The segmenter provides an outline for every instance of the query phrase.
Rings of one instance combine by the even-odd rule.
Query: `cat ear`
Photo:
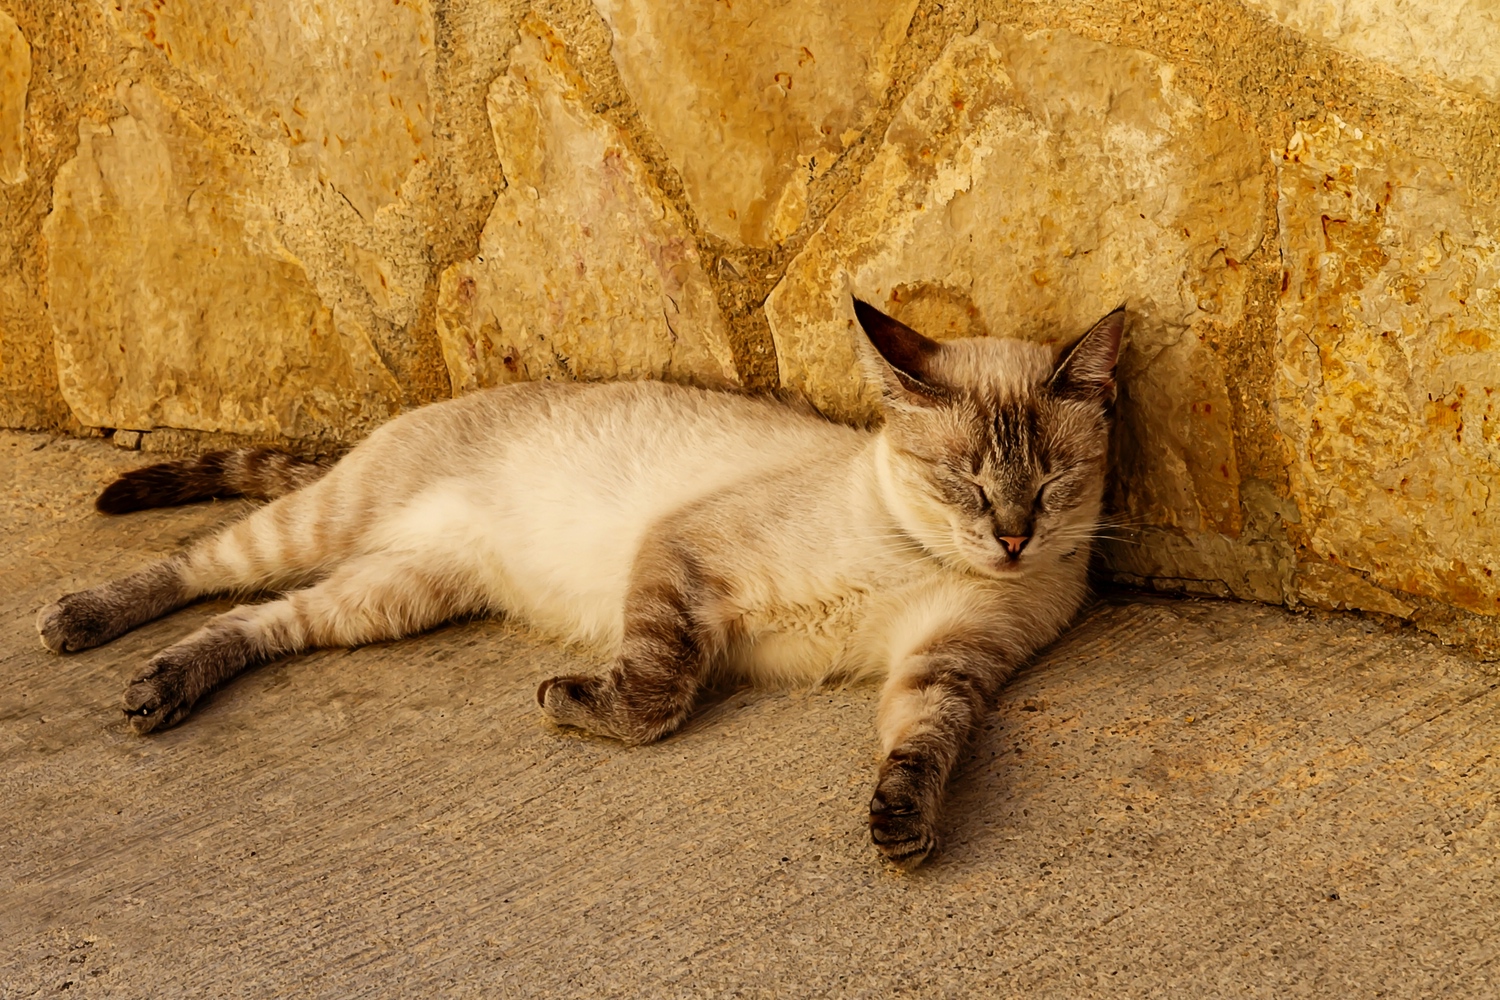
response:
[[[894,381],[899,388],[924,399],[940,399],[944,392],[931,381],[930,368],[932,360],[941,349],[941,344],[924,336],[856,297],[853,301],[856,316],[870,342],[889,367],[889,373],[894,379],[886,378],[887,383]]]
[[[1107,406],[1115,402],[1116,388],[1114,376],[1120,348],[1125,318],[1125,307],[1121,306],[1096,323],[1089,331],[1063,351],[1049,385],[1055,395],[1082,401],[1097,401]]]

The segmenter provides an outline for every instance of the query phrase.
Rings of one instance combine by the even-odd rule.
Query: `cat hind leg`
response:
[[[68,594],[40,610],[35,622],[43,645],[54,653],[72,653],[102,645],[137,627],[211,594],[230,592],[245,593],[303,582],[321,572],[339,552],[333,542],[336,514],[320,501],[314,488],[267,505],[178,554],[159,561],[135,573],[83,591]]]
[[[193,598],[181,579],[184,559],[179,556],[160,561],[138,572],[91,589],[66,595],[39,611],[36,624],[43,646],[55,653],[70,653],[92,648],[108,642],[138,626],[184,606]]]
[[[142,734],[165,728],[183,719],[203,696],[251,666],[311,648],[358,645],[406,636],[482,606],[481,593],[458,573],[431,566],[432,557],[371,554],[347,562],[322,582],[265,604],[237,606],[153,657],[125,690],[122,707],[134,730]]]

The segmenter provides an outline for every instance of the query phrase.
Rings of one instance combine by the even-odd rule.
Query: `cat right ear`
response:
[[[1053,393],[1059,396],[1084,401],[1097,401],[1107,406],[1114,402],[1116,393],[1115,370],[1120,349],[1126,312],[1122,305],[1096,323],[1084,336],[1064,350],[1050,382]]]
[[[931,363],[941,349],[941,345],[896,320],[870,304],[856,298],[853,302],[856,316],[867,337],[888,367],[889,378],[884,380],[890,388],[901,390],[919,402],[940,401],[944,396],[943,391],[931,380]]]

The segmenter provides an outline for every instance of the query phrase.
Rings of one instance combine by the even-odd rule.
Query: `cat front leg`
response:
[[[656,741],[678,729],[694,708],[711,658],[722,645],[711,613],[724,587],[681,542],[649,538],[637,560],[626,596],[621,652],[605,676],[556,676],[541,683],[536,696],[549,720],[635,745]]]
[[[871,838],[877,850],[889,861],[906,869],[919,866],[937,846],[936,832],[947,781],[960,754],[983,719],[996,692],[1014,671],[1014,661],[1002,639],[979,632],[957,631],[928,642],[895,664],[882,692],[876,725],[885,755],[878,772],[877,784],[868,809]]]

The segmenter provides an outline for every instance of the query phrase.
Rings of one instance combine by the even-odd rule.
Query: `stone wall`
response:
[[[754,388],[794,387],[840,419],[868,419],[873,396],[856,372],[851,289],[938,338],[986,333],[1060,341],[1123,301],[1129,308],[1117,474],[1122,539],[1107,552],[1113,574],[1151,587],[1396,616],[1496,656],[1500,648],[1500,468],[1500,11],[1485,0],[1034,0],[1030,3],[802,0],[397,0],[384,6],[357,0],[0,0],[0,424],[101,433],[154,450],[233,438],[332,449],[403,409],[482,386],[523,379],[647,377]]]

